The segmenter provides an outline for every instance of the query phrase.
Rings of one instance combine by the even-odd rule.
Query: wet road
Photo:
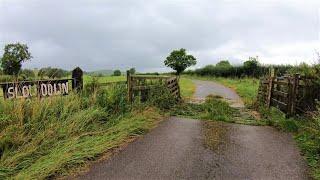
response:
[[[219,122],[213,122],[208,132],[213,132],[218,129],[224,131],[221,143],[214,149],[207,148],[206,143],[208,143],[203,132],[204,128],[204,121],[171,117],[149,133],[129,145],[122,151],[109,159],[95,164],[88,173],[78,177],[78,179],[287,179],[307,179],[307,167],[303,159],[300,155],[295,143],[290,134],[280,132],[272,127],[260,126],[251,126],[234,124],[230,124]],[[238,105],[243,104],[238,95],[231,90],[225,87],[215,83],[203,81],[195,81],[197,88],[195,95],[198,98],[202,98],[211,93],[223,96]],[[215,137],[209,139],[215,142]]]

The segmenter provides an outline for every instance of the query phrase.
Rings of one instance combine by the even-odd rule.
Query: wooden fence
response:
[[[131,103],[133,101],[135,97],[140,97],[142,101],[146,101],[148,96],[148,94],[151,88],[156,87],[160,84],[162,84],[166,86],[169,90],[171,94],[178,98],[180,98],[180,90],[177,78],[176,77],[164,76],[156,76],[136,75],[131,75],[128,71],[127,74],[127,79],[128,95],[128,99]]]
[[[301,76],[298,73],[293,76],[286,76],[276,77],[272,75],[269,77],[262,78],[260,81],[260,84],[258,92],[258,101],[264,104],[268,107],[272,106],[277,108],[284,112],[288,117],[295,115],[317,110],[317,101],[320,97],[319,92],[320,89],[318,84],[315,79],[313,79]]]
[[[2,88],[2,94],[5,99],[25,98],[29,98],[36,97],[40,98],[58,95],[68,95],[70,89],[78,91],[82,90],[83,86],[83,71],[79,68],[77,68],[72,71],[72,78],[58,79],[35,80],[31,81],[20,81],[8,82],[0,83],[0,87]]]
[[[44,80],[24,81],[10,82],[0,83],[0,86],[3,90],[3,95],[5,99],[18,98],[24,98],[39,97],[39,98],[57,95],[68,95],[70,89],[80,91],[83,89],[83,71],[79,68],[77,68],[72,71],[72,78],[64,79],[52,79]],[[160,76],[138,75],[131,75],[127,71],[127,81],[97,83],[92,86],[93,91],[100,86],[108,86],[123,85],[127,84],[128,94],[128,99],[131,103],[135,97],[140,97],[142,101],[146,101],[148,97],[148,94],[151,88],[163,85],[169,89],[170,93],[174,95],[175,97],[180,98],[180,90],[177,78],[168,76]]]

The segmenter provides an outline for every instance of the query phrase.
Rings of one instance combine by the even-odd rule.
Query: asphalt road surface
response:
[[[209,131],[204,129],[207,122],[196,120],[172,117],[167,120],[163,121],[160,125],[149,133],[130,144],[123,150],[114,156],[107,160],[94,164],[89,172],[76,178],[79,179],[168,179],[267,179],[283,180],[307,179],[307,167],[305,162],[300,155],[295,143],[290,134],[280,132],[271,127],[263,126],[251,126],[218,122],[212,122]],[[239,106],[244,105],[238,95],[231,90],[219,84],[205,81],[195,81],[197,89],[195,94],[196,98],[203,98],[209,94],[216,94],[224,97]],[[223,140],[214,148],[211,148],[206,145],[206,136],[204,132],[216,132],[223,130],[218,137]]]

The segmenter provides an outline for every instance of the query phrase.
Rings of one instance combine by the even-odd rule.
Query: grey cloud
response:
[[[303,60],[312,57],[309,49],[301,49],[289,45],[299,43],[310,44],[309,48],[319,45],[319,4],[315,1],[308,4],[302,4],[298,1],[257,1],[253,3],[249,1],[229,1],[221,0],[217,1],[177,0],[145,1],[140,0],[132,1],[101,1],[95,0],[91,1],[79,0],[57,1],[35,0],[30,1],[16,0],[0,0],[0,47],[7,43],[18,41],[27,43],[30,47],[34,59],[26,64],[26,67],[56,66],[69,69],[78,65],[87,70],[117,68],[125,69],[133,66],[140,70],[146,71],[153,70],[161,71],[165,70],[163,63],[164,58],[169,54],[171,50],[183,47],[196,55],[199,61],[198,66],[216,62],[220,59],[227,58],[236,64],[245,59],[248,54],[257,55],[266,60],[278,58],[282,55],[290,58],[290,54],[281,54],[277,51],[271,50],[275,44],[279,46],[285,44],[287,49],[297,49],[302,52],[291,56],[295,58],[301,54]]]

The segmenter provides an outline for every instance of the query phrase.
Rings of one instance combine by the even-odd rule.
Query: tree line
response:
[[[256,57],[249,57],[249,59],[242,64],[233,66],[228,60],[223,60],[214,65],[206,65],[205,67],[187,71],[183,73],[185,74],[194,75],[205,76],[226,77],[236,78],[247,77],[254,77],[256,78],[261,77],[268,74],[270,69],[271,65],[263,65],[258,62],[258,58]],[[277,74],[279,75],[283,75],[289,72],[289,70],[293,68],[295,66],[289,65],[272,65],[276,70],[277,68]]]

